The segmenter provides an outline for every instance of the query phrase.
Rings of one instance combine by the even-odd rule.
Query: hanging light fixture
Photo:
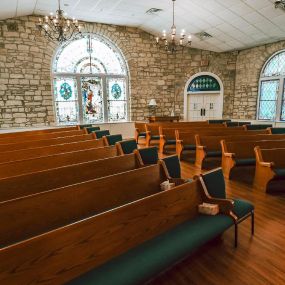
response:
[[[175,1],[177,0],[172,0],[173,6],[173,20],[171,30],[171,32],[169,36],[167,36],[166,30],[163,30],[162,35],[161,37],[156,37],[156,43],[158,46],[162,44],[163,45],[165,50],[170,53],[175,53],[179,48],[190,47],[191,47],[191,35],[188,35],[186,40],[186,36],[184,28],[182,29],[180,34],[181,35],[177,36],[175,22]]]
[[[42,31],[43,31],[45,36],[53,41],[58,41],[56,42],[62,43],[69,40],[73,37],[76,36],[81,35],[81,31],[80,30],[81,28],[78,22],[78,20],[74,19],[71,20],[66,17],[66,15],[62,9],[61,11],[60,0],[58,0],[58,9],[55,16],[51,13],[50,12],[50,16],[46,16],[42,18],[39,18],[38,28]]]

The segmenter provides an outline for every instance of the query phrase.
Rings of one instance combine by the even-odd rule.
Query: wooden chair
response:
[[[135,122],[135,139],[137,143],[139,142],[139,138],[144,138],[145,140],[146,136],[146,132],[145,127],[146,122]]]
[[[254,150],[256,157],[256,167],[254,181],[254,187],[262,191],[267,192],[269,183],[274,180],[278,180],[282,181],[285,180],[285,159],[284,161],[285,153],[285,148],[267,149],[261,149],[260,146],[256,146]],[[279,182],[282,183],[284,182]]]
[[[119,156],[120,155],[129,154],[134,152],[135,149],[137,149],[137,144],[135,139],[130,139],[132,140],[126,140],[118,142],[115,144],[117,148]]]
[[[200,175],[200,180],[206,194],[210,197],[221,199],[226,199],[226,190],[224,178],[223,173],[221,167],[211,171]],[[238,199],[233,199],[233,206],[232,213],[234,217],[235,223],[235,247],[237,247],[238,241],[238,224],[240,223],[249,217],[251,217],[251,234],[254,235],[254,205],[246,200]]]
[[[114,135],[109,135],[103,136],[103,138],[105,145],[114,145],[118,142],[122,141],[123,139],[121,134],[118,134]]]
[[[143,165],[148,165],[157,164],[158,162],[159,157],[158,156],[158,148],[156,147],[149,147],[147,148],[136,149],[135,148],[134,153],[136,153],[139,158],[139,159]]]

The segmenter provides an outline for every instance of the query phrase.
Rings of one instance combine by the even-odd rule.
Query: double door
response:
[[[212,119],[221,119],[222,117],[222,104],[220,101],[220,93],[210,94],[205,93],[201,94],[197,94],[189,94],[188,97],[187,116],[188,120],[193,121],[200,121]]]

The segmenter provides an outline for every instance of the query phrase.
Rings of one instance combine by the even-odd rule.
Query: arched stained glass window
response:
[[[218,81],[213,77],[209,75],[200,75],[202,76],[198,76],[191,81],[188,87],[187,91],[190,92],[203,92],[216,91],[220,91],[220,85]]]
[[[85,34],[82,38],[74,40],[64,44],[56,53],[53,65],[54,83],[54,93],[57,123],[62,124],[91,123],[122,121],[126,121],[128,116],[128,79],[127,66],[121,52],[107,39],[97,35],[89,34]]]
[[[259,95],[258,106],[257,119],[261,120],[278,121],[285,121],[285,51],[281,51],[271,57],[265,64],[261,73],[259,89]]]

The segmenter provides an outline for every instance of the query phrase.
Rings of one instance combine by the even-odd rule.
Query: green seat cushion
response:
[[[162,159],[165,163],[166,167],[171,178],[181,178],[181,168],[179,159],[177,155],[172,155],[174,156],[169,156]]]
[[[273,126],[271,125],[273,124],[264,124],[266,125],[262,124],[257,124],[259,125],[247,125],[247,129],[250,130],[259,130],[266,129]]]
[[[68,283],[70,285],[120,285],[132,285],[143,284],[148,280],[187,256],[195,249],[216,237],[233,225],[233,221],[230,217],[223,215],[211,216],[199,215],[195,219],[187,221],[160,235],[134,248],[104,264],[75,279]]]
[[[167,140],[166,143],[168,145],[175,145],[176,144],[176,140]]]
[[[256,163],[256,159],[254,158],[248,158],[246,159],[236,159],[235,161],[237,166],[246,166],[255,165]]]
[[[118,135],[107,135],[106,137],[109,144],[110,145],[115,145],[116,142],[122,141],[122,135],[120,134],[116,134]]]
[[[86,127],[88,133],[91,133],[95,131],[99,131],[100,129],[100,127],[94,127],[90,126],[92,127]]]
[[[224,119],[218,120],[212,119],[214,120],[208,120],[208,123],[211,124],[221,124],[225,122],[231,122],[231,120],[229,119]]]
[[[196,150],[196,145],[184,145],[183,149],[186,150]]]
[[[222,156],[222,152],[220,151],[207,151],[206,154],[207,157],[221,157]]]
[[[120,142],[122,149],[124,154],[128,154],[133,153],[134,150],[137,149],[137,144],[135,140],[126,140],[128,141],[124,141]]]
[[[158,160],[158,151],[157,147],[148,147],[150,148],[146,148],[138,149],[139,152],[141,157],[144,164],[157,164]]]
[[[275,169],[274,170],[275,174],[276,172],[277,177],[285,177],[285,168],[277,168]]]
[[[271,128],[272,135],[273,134],[285,134],[285,128]]]
[[[104,137],[102,136],[110,135],[110,134],[109,130],[98,130],[96,131],[97,130],[93,131],[96,135],[97,139]]]
[[[158,135],[155,135],[151,136],[151,139],[154,140],[159,140],[160,138],[160,136]]]
[[[91,127],[92,127],[92,124],[81,124],[83,125],[79,125],[80,129]],[[99,126],[98,128],[100,129]]]
[[[233,211],[235,215],[239,218],[241,218],[245,216],[250,213],[250,212],[254,210],[254,206],[249,202],[245,200],[239,199],[233,199],[234,201],[234,207]]]
[[[146,132],[141,132],[140,131],[139,136],[144,137],[146,137]]]

